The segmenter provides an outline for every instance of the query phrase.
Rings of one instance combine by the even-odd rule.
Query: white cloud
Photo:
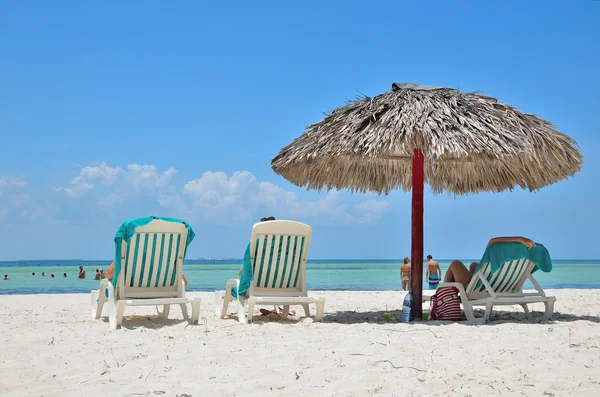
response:
[[[391,207],[390,201],[386,200],[367,200],[360,203],[355,206],[359,213],[360,214],[358,218],[359,221],[365,223],[375,222],[381,220],[384,213],[388,211]]]
[[[64,192],[70,197],[76,198],[84,195],[95,187],[95,185],[86,182],[82,182],[73,185],[70,188],[68,187],[57,186],[52,189],[57,192]]]
[[[99,166],[91,166],[82,168],[77,176],[66,186],[57,186],[53,190],[65,193],[67,197],[75,198],[95,194],[94,202],[99,208],[110,209],[118,205],[123,208],[127,208],[136,200],[136,210],[145,210],[166,212],[173,216],[229,221],[245,221],[267,215],[291,219],[317,219],[322,218],[346,223],[351,222],[367,223],[381,220],[382,216],[391,206],[388,201],[368,200],[355,205],[343,203],[343,195],[337,191],[331,191],[312,200],[301,198],[293,191],[287,190],[270,182],[260,181],[249,171],[237,171],[230,175],[223,172],[206,171],[198,178],[188,181],[182,185],[177,184],[178,171],[171,167],[162,172],[154,165],[130,164],[124,167],[112,167],[103,162]]]
[[[176,169],[171,167],[162,173],[158,172],[156,165],[145,165],[131,164],[128,165],[125,180],[126,184],[134,188],[139,191],[148,189],[150,190],[163,188],[172,184],[174,179],[178,172]]]
[[[170,189],[178,172],[175,168],[170,168],[163,172],[159,172],[155,165],[148,165],[130,164],[124,169],[120,167],[110,167],[104,162],[97,166],[90,166],[82,168],[78,176],[72,179],[69,185],[65,186],[57,186],[53,189],[58,192],[63,192],[69,196],[75,198],[83,196],[95,189],[99,185],[115,189],[106,197],[97,201],[97,204],[103,207],[108,207],[122,201],[133,189],[136,193],[140,193],[162,189]]]
[[[221,218],[228,215],[237,220],[242,220],[246,219],[255,213],[256,209],[260,206],[260,195],[261,185],[253,174],[247,171],[236,171],[230,178],[223,172],[213,172],[209,171],[204,173],[201,177],[187,182],[184,186],[184,193],[191,199],[191,203],[193,208],[204,212],[207,218]]]
[[[0,219],[8,218],[10,213],[11,217],[24,211],[23,208],[28,208],[30,205],[30,196],[27,190],[25,190],[28,185],[28,181],[23,176],[2,176],[0,179]]]
[[[347,222],[368,222],[381,219],[381,214],[391,207],[389,202],[382,202],[375,200],[370,200],[354,207],[354,211],[349,212],[349,206],[340,202],[340,193],[336,191],[329,191],[324,197],[317,200],[300,200],[295,193],[284,189],[269,182],[259,182],[253,174],[247,171],[237,171],[229,177],[223,172],[204,172],[200,178],[192,180],[184,185],[184,194],[192,199],[192,208],[203,212],[207,218],[231,218],[235,220],[242,220],[266,214],[292,218],[311,218],[326,217],[330,219]],[[259,209],[264,214],[258,214]]]
[[[85,167],[81,169],[79,176],[75,177],[71,182],[72,185],[75,185],[93,182],[102,184],[105,186],[110,186],[114,184],[119,176],[123,173],[123,169],[119,167],[111,168],[103,161],[100,166],[90,167]]]
[[[4,176],[0,177],[0,191],[10,188],[21,188],[27,186],[28,182],[27,181],[24,177],[20,176]]]

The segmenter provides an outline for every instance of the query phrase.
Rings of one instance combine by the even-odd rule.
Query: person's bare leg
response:
[[[458,282],[462,284],[466,287],[471,280],[472,274],[461,261],[455,260],[450,265],[443,282]],[[473,264],[470,265],[473,266]]]
[[[475,270],[479,264],[476,262],[472,262],[470,266],[470,270],[469,268],[471,274],[473,275],[475,271]]]

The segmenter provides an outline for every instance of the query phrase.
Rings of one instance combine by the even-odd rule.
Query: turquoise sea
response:
[[[111,260],[90,261],[76,260],[46,260],[44,261],[28,261],[0,262],[0,278],[7,274],[11,279],[7,281],[0,280],[0,294],[23,294],[86,293],[98,287],[98,281],[93,280],[95,269],[102,268],[106,271]],[[310,290],[400,290],[399,269],[401,260],[313,260],[307,264],[307,281]],[[551,273],[536,272],[535,277],[544,288],[600,288],[600,260],[554,260]],[[236,277],[242,260],[189,260],[184,264],[184,273],[189,282],[188,290],[197,291],[211,291],[224,288],[227,279]],[[81,264],[86,270],[88,279],[77,279],[78,268]],[[444,274],[450,262],[442,260],[440,262]],[[524,288],[533,288],[528,282]],[[35,271],[36,277],[30,276]],[[465,260],[466,264],[473,260]],[[56,278],[50,278],[52,273]]]

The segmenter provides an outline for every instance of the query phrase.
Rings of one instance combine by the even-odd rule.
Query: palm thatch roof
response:
[[[411,188],[411,159],[415,148],[422,149],[425,159],[425,183],[429,184],[434,193],[446,192],[460,194],[511,189],[517,186],[533,191],[571,176],[582,168],[582,156],[575,141],[557,130],[553,124],[536,116],[522,113],[513,107],[501,103],[496,99],[475,93],[463,93],[454,89],[394,83],[390,91],[372,98],[368,97],[361,98],[333,111],[323,120],[306,128],[305,133],[281,150],[271,163],[273,170],[296,185],[318,190],[347,188],[353,191],[387,193],[393,189],[400,188],[408,192]]]

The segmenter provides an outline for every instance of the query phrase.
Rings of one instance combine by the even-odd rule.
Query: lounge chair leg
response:
[[[533,319],[529,310],[527,306],[527,304],[521,304],[521,306],[523,309],[525,313],[528,320],[532,321]]]
[[[225,293],[224,297],[223,298],[222,306],[220,316],[221,319],[224,319],[226,317],[228,308],[230,303],[231,301],[232,303],[233,297],[229,294]]]
[[[222,309],[224,302],[224,291],[215,291],[215,316],[222,318],[224,317],[222,313]],[[225,309],[225,315],[226,313],[227,306]]]
[[[493,307],[493,303],[489,301],[486,304],[486,309],[484,317],[484,322],[489,322],[489,320]]]
[[[246,321],[245,323],[252,323],[253,319],[254,309],[255,305],[255,301],[251,299],[249,300],[248,301],[248,309],[247,318],[246,316],[244,317]],[[242,313],[244,310],[244,306],[242,303]]]
[[[289,314],[289,305],[283,305],[283,311],[281,315],[284,319],[288,319],[287,318]]]
[[[183,317],[189,321],[189,314],[187,310],[187,305],[185,304],[180,304],[180,307],[182,311]]]
[[[117,329],[121,327],[124,313],[125,305],[118,302],[117,301],[116,309],[114,312],[112,322],[111,320],[111,325],[113,329]]]
[[[464,294],[460,294],[461,301],[463,308],[465,316],[466,317],[468,322],[472,323],[476,323],[477,321],[474,314],[473,307],[468,300],[464,298]]]
[[[553,314],[553,310],[555,299],[550,298],[548,301],[544,302],[545,306],[546,309],[544,314],[541,318],[542,321],[548,321],[552,318]]]
[[[158,310],[158,306],[157,305],[157,310],[161,319],[167,319],[170,311],[170,305],[163,305],[163,312],[160,312],[160,310]]]
[[[117,329],[117,320],[116,311],[112,311],[114,312],[109,313],[108,317],[109,319],[109,323],[112,330]]]
[[[310,309],[309,304],[304,304],[302,305],[304,309],[305,317],[310,317]]]
[[[91,314],[93,319],[98,319],[101,317],[104,303],[108,301],[107,296],[110,293],[114,293],[113,289],[108,287],[108,281],[102,281],[98,290],[91,291]]]
[[[112,329],[116,329],[117,325],[116,308],[117,303],[115,300],[114,295],[109,295],[109,296],[106,302],[106,307],[109,319],[109,323]]]
[[[194,299],[191,303],[192,307],[192,324],[198,324],[199,321],[200,305],[201,302],[199,298],[198,299]]]
[[[243,324],[247,324],[248,321],[246,317],[245,310],[245,298],[238,296],[237,302],[238,310],[238,321]],[[250,313],[251,317],[252,313]]]
[[[99,319],[101,316],[104,303],[104,300],[100,299],[100,295],[98,290],[96,290],[91,292],[91,315],[92,319]]]
[[[325,300],[323,299],[316,302],[316,313],[315,320],[318,321],[322,321],[324,314],[324,312]]]

